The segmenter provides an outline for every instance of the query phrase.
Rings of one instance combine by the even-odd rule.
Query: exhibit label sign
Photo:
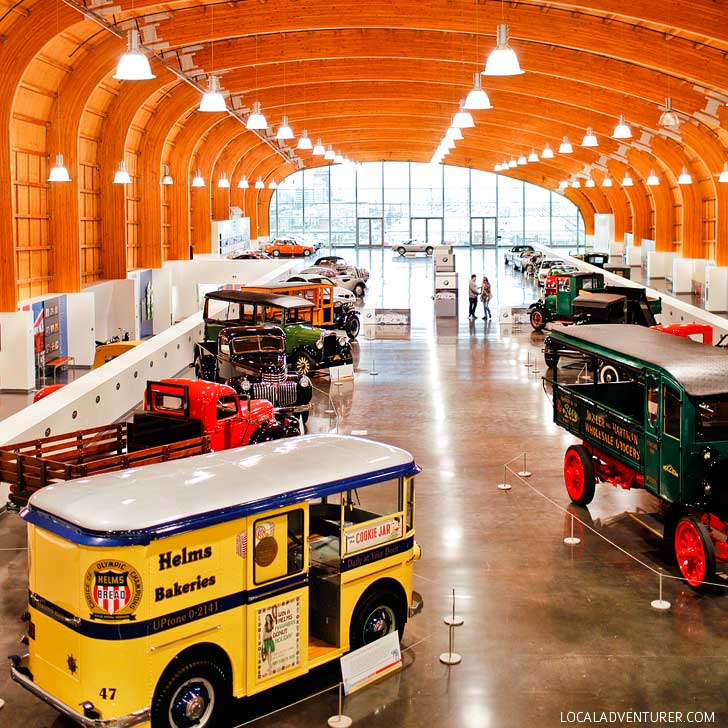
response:
[[[347,695],[382,677],[387,675],[401,667],[402,663],[398,632],[395,631],[340,658],[342,677],[345,694]]]

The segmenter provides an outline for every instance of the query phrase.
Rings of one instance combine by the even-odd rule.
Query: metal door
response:
[[[645,488],[656,495],[660,493],[660,453],[662,441],[662,434],[660,408],[660,389],[659,379],[648,374],[645,378],[645,439],[644,466]]]
[[[660,455],[660,496],[672,502],[680,500],[681,444],[681,392],[670,384],[662,382],[661,413],[662,437]]]
[[[363,247],[382,247],[383,243],[383,218],[378,218],[362,217],[357,219],[357,245]]]
[[[441,246],[443,243],[443,217],[412,217],[410,221],[411,233],[412,238],[419,240],[432,247]]]
[[[471,217],[471,231],[470,235],[471,245],[475,247],[495,247],[497,239],[497,217]]]

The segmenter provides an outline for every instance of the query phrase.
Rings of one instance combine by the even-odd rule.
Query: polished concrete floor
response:
[[[600,485],[590,509],[571,508],[562,481],[562,456],[572,438],[551,423],[550,401],[542,386],[542,338],[527,325],[510,329],[497,322],[497,305],[521,307],[536,297],[532,285],[497,261],[492,250],[456,255],[463,290],[469,273],[487,274],[494,285],[494,320],[467,322],[467,298],[461,297],[459,319],[433,319],[431,260],[401,259],[381,250],[344,253],[373,272],[366,305],[412,308],[412,326],[402,339],[358,340],[356,381],[337,387],[320,378],[311,430],[361,434],[407,448],[423,468],[418,480],[417,535],[423,554],[415,569],[415,587],[425,597],[425,610],[406,626],[403,671],[346,699],[345,712],[366,728],[465,726],[476,728],[555,727],[571,721],[575,711],[651,711],[641,725],[664,726],[658,711],[680,711],[684,723],[690,710],[715,714],[711,725],[728,726],[725,687],[728,676],[728,593],[697,593],[673,579],[665,579],[664,596],[673,607],[658,612],[649,605],[659,595],[655,569],[672,578],[677,570],[657,539],[635,523],[628,513],[655,506],[647,495]],[[319,727],[335,712],[336,668],[330,668],[234,707],[233,724],[251,721],[254,726]],[[20,653],[23,625],[18,619],[27,598],[24,530],[14,513],[0,517],[0,654]],[[7,703],[0,713],[1,727],[56,728],[68,725],[51,710],[14,685],[1,672],[0,695]],[[452,588],[465,623],[455,632],[455,647],[463,663],[448,668],[437,660],[448,644],[442,617],[449,611]],[[509,460],[520,471],[525,452],[532,477],[524,481],[503,469]],[[581,544],[567,547],[562,539],[571,532],[571,512]],[[601,722],[603,726],[632,725],[623,719]],[[505,479],[513,485],[509,491],[496,488]]]

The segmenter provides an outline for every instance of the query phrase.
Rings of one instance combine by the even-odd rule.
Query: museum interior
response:
[[[719,625],[728,615],[728,2],[724,0],[470,0],[298,2],[294,0],[0,0],[0,654],[0,728],[403,727],[650,726],[727,725],[728,638]]]

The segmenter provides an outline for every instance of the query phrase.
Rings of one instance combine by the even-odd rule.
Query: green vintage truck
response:
[[[550,322],[556,321],[581,324],[588,323],[634,323],[646,326],[656,325],[655,314],[661,313],[661,299],[648,298],[645,289],[639,287],[610,285],[606,284],[602,273],[580,271],[575,273],[550,276],[546,279],[543,297],[529,306],[529,319],[534,330],[540,331]]]
[[[558,381],[558,368],[553,369],[553,420],[582,441],[566,450],[564,461],[564,476],[567,492],[575,504],[586,505],[593,499],[597,480],[624,488],[644,488],[660,500],[660,520],[644,524],[672,543],[682,577],[694,588],[714,579],[717,561],[728,562],[728,356],[724,351],[637,325],[597,325],[570,327],[550,333],[556,357],[561,350],[581,352],[592,381],[565,384]],[[610,362],[620,373],[620,381],[600,382],[597,373],[603,361]]]
[[[206,294],[203,315],[205,325],[204,340],[198,346],[215,353],[218,334],[224,328],[232,326],[274,324],[281,327],[285,334],[285,343],[289,369],[307,375],[316,370],[353,363],[351,346],[346,336],[338,336],[335,331],[318,328],[312,324],[314,305],[302,297],[242,290],[229,290],[225,289]]]

